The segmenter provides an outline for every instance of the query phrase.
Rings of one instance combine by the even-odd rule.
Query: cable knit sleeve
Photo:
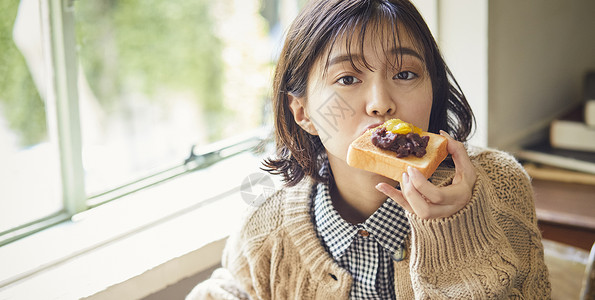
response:
[[[525,299],[551,299],[551,289],[548,271],[544,261],[544,253],[541,234],[537,224],[533,190],[529,176],[515,158],[503,152],[493,151],[484,151],[477,158],[478,163],[489,177],[491,181],[497,196],[493,202],[494,209],[493,213],[500,226],[504,231],[518,260],[518,272],[515,288]]]
[[[413,289],[417,299],[549,299],[549,286],[547,270],[543,260],[543,251],[540,234],[536,222],[532,190],[528,177],[520,165],[508,155],[501,152],[491,151],[472,158],[478,174],[470,203],[460,211],[448,218],[429,220],[423,220],[412,214],[408,214],[412,229],[411,252],[410,264]],[[449,179],[439,184],[449,184]]]

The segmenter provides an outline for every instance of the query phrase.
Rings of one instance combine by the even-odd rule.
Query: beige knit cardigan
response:
[[[478,175],[470,203],[451,217],[424,221],[413,214],[406,213],[412,229],[407,243],[409,256],[405,260],[394,263],[395,291],[398,299],[550,299],[550,285],[544,259],[541,235],[538,229],[530,179],[515,159],[504,152],[473,148],[469,153]],[[262,205],[250,212],[239,234],[231,236],[226,246],[222,263],[223,267],[215,272],[211,278],[195,287],[187,299],[348,299],[352,280],[350,274],[339,266],[325,250],[316,235],[310,211],[313,180],[305,179],[295,187],[279,190]],[[441,186],[450,184],[454,175],[454,169],[439,168],[431,179],[434,184]]]

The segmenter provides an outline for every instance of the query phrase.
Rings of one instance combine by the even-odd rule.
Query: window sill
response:
[[[250,174],[258,171],[260,158],[247,152],[228,159],[203,170],[197,171],[133,194],[74,217],[72,221],[48,229],[0,248],[0,299],[75,298],[103,299],[124,298],[141,298],[162,289],[167,286],[219,263],[222,248],[229,233],[238,226],[243,213],[248,206],[242,199],[239,188],[243,180]]]

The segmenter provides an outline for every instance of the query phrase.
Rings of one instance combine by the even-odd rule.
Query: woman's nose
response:
[[[368,102],[366,107],[367,113],[371,116],[382,116],[394,114],[396,110],[396,105],[394,99],[392,99],[392,96],[385,83],[381,82],[376,82],[369,87],[368,96]]]

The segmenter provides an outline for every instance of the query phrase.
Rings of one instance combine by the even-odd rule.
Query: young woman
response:
[[[223,259],[223,268],[194,290],[189,298],[249,297],[255,299],[474,299],[500,298],[538,299],[549,298],[550,289],[528,176],[514,158],[502,152],[464,146],[474,124],[471,109],[447,67],[427,26],[414,6],[407,0],[322,0],[309,3],[290,27],[276,70],[273,96],[277,156],[264,161],[268,172],[282,175],[287,185],[249,214],[241,231],[229,239]],[[447,137],[450,156],[427,181],[416,169],[408,169],[400,183],[379,175],[347,166],[346,157],[348,145],[365,131],[393,118],[399,118],[424,129]]]

